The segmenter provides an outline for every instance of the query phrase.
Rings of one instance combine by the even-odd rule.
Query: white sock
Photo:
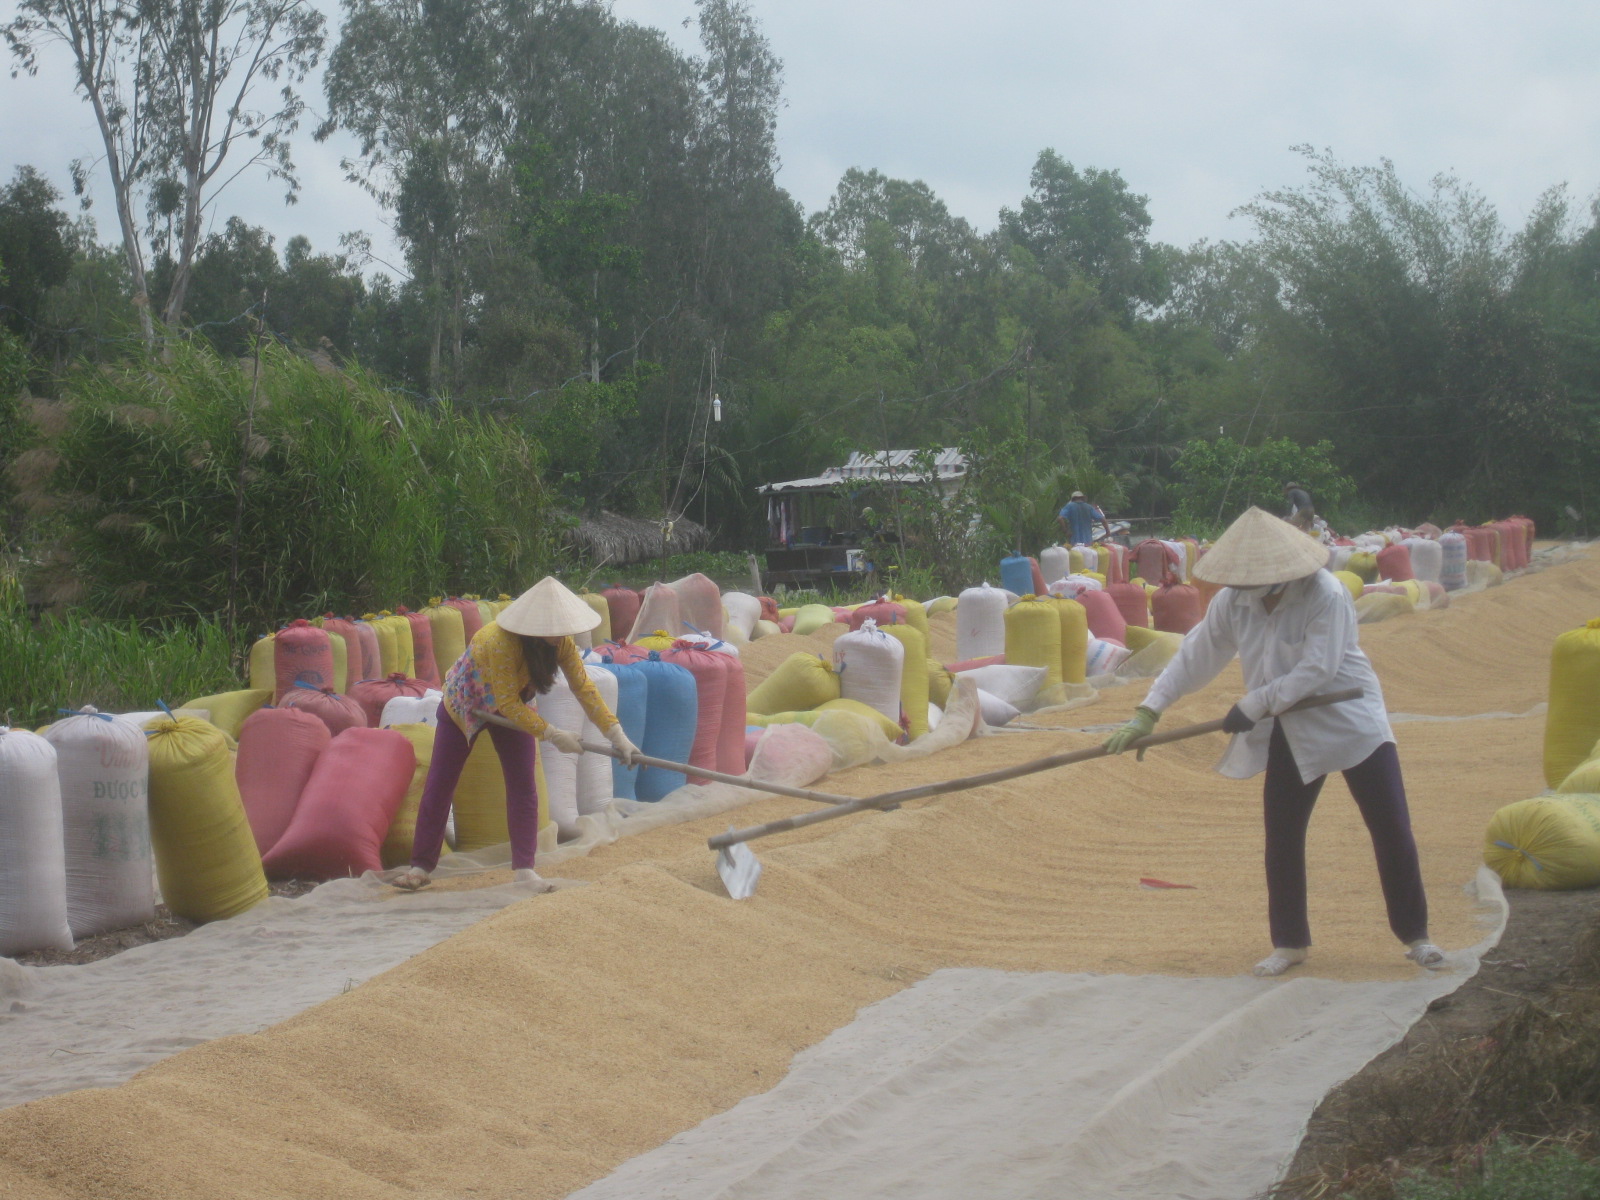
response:
[[[1307,952],[1305,948],[1280,948],[1274,948],[1271,954],[1257,963],[1253,969],[1253,974],[1259,977],[1273,977],[1281,975],[1293,966],[1301,964],[1306,960]]]
[[[540,891],[553,891],[555,885],[546,880],[532,868],[519,868],[513,870],[513,882],[522,885],[531,885]]]
[[[1406,957],[1418,965],[1430,969],[1440,969],[1448,965],[1443,951],[1426,938],[1421,938],[1409,944]]]

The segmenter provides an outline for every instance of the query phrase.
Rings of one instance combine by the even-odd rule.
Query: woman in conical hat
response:
[[[559,667],[588,716],[609,739],[626,766],[639,754],[587,676],[574,637],[599,625],[599,614],[553,577],[546,577],[505,607],[495,621],[483,626],[446,675],[430,767],[418,809],[411,865],[394,880],[395,885],[409,890],[424,886],[437,865],[455,789],[474,739],[487,727],[500,760],[505,781],[514,880],[548,888],[534,870],[537,835],[537,796],[534,782],[536,737],[567,753],[582,753],[578,737],[542,719],[532,701],[550,690]],[[516,723],[515,730],[485,721],[481,712],[493,712]]]
[[[1109,753],[1122,753],[1134,739],[1148,735],[1167,706],[1211,681],[1237,653],[1248,692],[1228,713],[1222,729],[1234,736],[1217,769],[1231,778],[1246,778],[1264,771],[1264,808],[1271,953],[1253,968],[1258,976],[1278,975],[1304,960],[1311,942],[1306,906],[1305,842],[1310,815],[1327,773],[1341,770],[1371,834],[1392,932],[1407,946],[1407,958],[1430,969],[1445,965],[1444,954],[1428,939],[1426,902],[1395,743],[1376,674],[1358,644],[1356,615],[1347,590],[1325,569],[1329,549],[1265,510],[1252,507],[1233,523],[1195,567],[1196,577],[1223,587],[1131,719],[1104,744]],[[1294,713],[1284,711],[1309,696],[1357,687],[1364,690],[1360,699]]]

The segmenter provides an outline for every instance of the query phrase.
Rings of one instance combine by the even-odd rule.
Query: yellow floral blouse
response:
[[[481,709],[501,714],[535,737],[541,736],[549,724],[523,696],[532,686],[518,636],[501,630],[496,623],[488,623],[475,634],[467,650],[448,671],[444,684],[444,702],[447,712],[470,740],[488,723],[474,714]],[[585,671],[580,652],[571,637],[563,637],[557,645],[557,660],[563,674],[586,713],[603,732],[618,723]]]

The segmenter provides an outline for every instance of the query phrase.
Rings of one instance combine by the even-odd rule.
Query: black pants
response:
[[[1326,776],[1304,783],[1280,724],[1273,722],[1263,793],[1266,841],[1265,860],[1269,902],[1269,927],[1274,948],[1304,948],[1311,944],[1307,910],[1305,853],[1307,829],[1312,812]],[[1427,906],[1395,744],[1386,742],[1359,764],[1342,772],[1371,836],[1391,929],[1406,944],[1427,936]]]

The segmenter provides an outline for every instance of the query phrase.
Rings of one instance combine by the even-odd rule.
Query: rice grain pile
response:
[[[560,874],[592,882],[513,906],[343,996],[257,1035],[224,1039],[183,1052],[118,1088],[59,1096],[0,1112],[0,1195],[22,1197],[398,1197],[411,1195],[558,1198],[780,1078],[793,1054],[851,1020],[858,1009],[941,967],[1211,975],[1237,974],[1266,949],[1258,782],[1226,781],[1209,770],[1223,746],[1216,737],[1155,750],[1144,763],[1106,760],[788,834],[757,844],[767,870],[754,900],[726,900],[704,842],[728,817],[654,830],[563,865]],[[1456,602],[1450,609],[1361,630],[1396,710],[1445,715],[1524,710],[1543,699],[1550,637],[1594,615],[1600,564],[1583,559]],[[1482,827],[1498,806],[1539,790],[1540,719],[1401,724],[1397,729],[1439,942],[1450,948],[1481,936],[1461,887],[1476,871]],[[1311,833],[1312,973],[1342,979],[1406,978],[1411,972],[1386,928],[1368,838],[1341,780],[1327,784]],[[861,768],[829,777],[827,789],[857,795],[966,774],[1097,741],[1098,735],[1063,730],[995,735],[904,766]],[[1172,724],[1219,715],[1240,690],[1236,669],[1168,716]],[[1074,726],[1120,720],[1145,690],[1127,686],[1063,717]],[[740,825],[798,811],[804,803],[773,798],[738,811]],[[1193,890],[1141,889],[1143,876],[1194,885]]]

